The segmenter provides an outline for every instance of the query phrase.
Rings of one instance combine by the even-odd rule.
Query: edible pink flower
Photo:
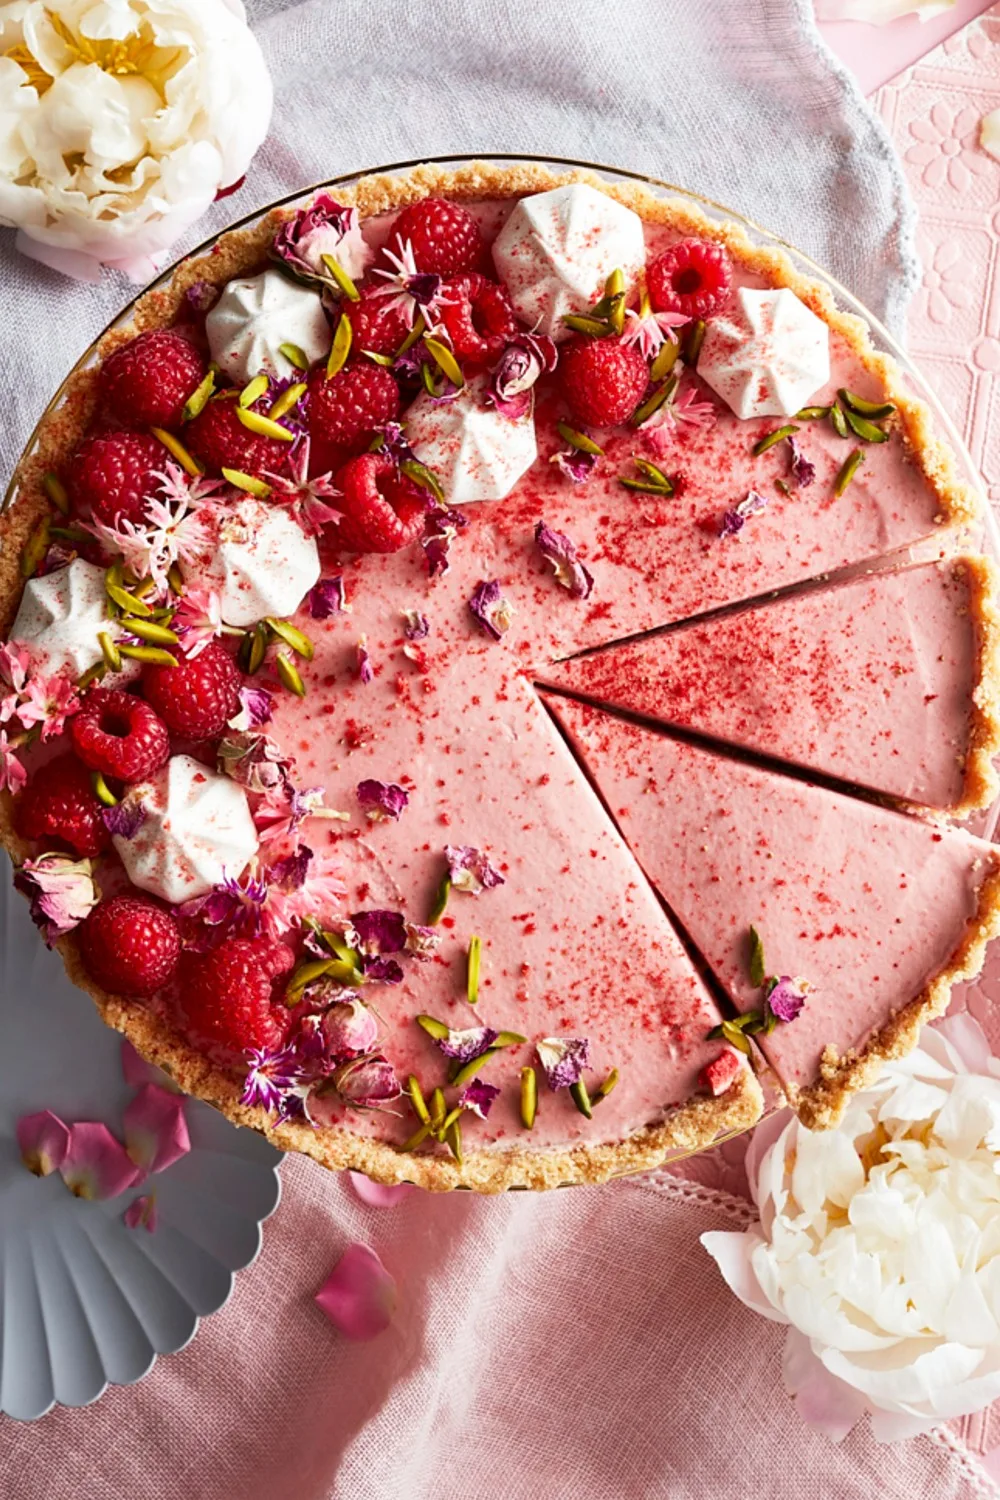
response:
[[[535,543],[542,555],[552,566],[557,582],[569,591],[573,598],[587,599],[592,591],[594,581],[592,575],[578,557],[576,546],[567,535],[553,530],[541,519],[535,526]]]
[[[390,820],[397,821],[409,802],[409,795],[403,787],[394,783],[387,783],[369,778],[358,783],[356,791],[359,804],[369,820],[373,822]]]
[[[190,659],[196,658],[210,642],[223,633],[223,626],[220,596],[216,591],[196,588],[187,590],[180,600],[175,612],[172,627],[180,637],[183,652]]]
[[[736,536],[742,531],[747,520],[765,508],[769,500],[752,489],[737,506],[729,509],[724,513],[718,534],[721,539],[728,539]]]
[[[781,1022],[793,1022],[802,1010],[811,987],[807,980],[800,978],[794,978],[786,975],[778,978],[767,994],[767,1004],[772,1014]]]
[[[508,420],[520,420],[530,411],[533,399],[533,388],[542,373],[551,373],[556,367],[558,355],[555,343],[546,336],[524,332],[517,335],[507,347],[493,371],[486,399]]]
[[[464,1062],[480,1057],[492,1047],[498,1035],[496,1030],[487,1026],[476,1026],[460,1030],[448,1029],[446,1036],[433,1038],[435,1044],[444,1055],[452,1059]]]
[[[669,311],[653,312],[651,308],[645,308],[637,312],[631,309],[626,310],[626,323],[621,342],[630,346],[638,344],[642,357],[648,360],[652,360],[665,342],[677,342],[675,329],[689,322],[689,318],[681,313]]]
[[[713,402],[699,400],[697,389],[693,386],[687,386],[677,392],[673,400],[665,402],[642,423],[640,429],[650,449],[658,456],[665,456],[680,427],[686,425],[696,429],[707,429],[713,426],[719,414]]]
[[[481,1119],[486,1120],[494,1103],[501,1093],[501,1089],[478,1078],[474,1078],[459,1096],[458,1103],[475,1114]]]
[[[347,603],[344,582],[341,574],[319,581],[308,594],[307,599],[310,616],[315,619],[324,620],[337,613],[350,612],[351,606]]]
[[[53,852],[41,854],[37,859],[26,859],[14,876],[14,885],[31,900],[31,917],[41,931],[48,946],[72,930],[89,915],[100,899],[93,877],[93,865],[89,859],[73,860],[70,856]]]
[[[484,889],[491,889],[505,883],[503,875],[491,864],[485,852],[472,846],[456,846],[446,845],[444,852],[448,863],[451,886],[455,890],[477,895]]]
[[[0,681],[12,689],[15,695],[19,695],[24,688],[28,672],[30,660],[28,650],[17,642],[9,641],[0,645]],[[5,721],[9,714],[0,713],[0,722]]]
[[[338,1061],[350,1056],[369,1054],[378,1039],[378,1022],[368,1007],[359,999],[353,997],[330,1006],[320,1019],[319,1029],[325,1055]]]
[[[584,483],[589,479],[596,465],[598,455],[572,448],[564,451],[559,451],[552,455],[550,462],[554,463],[563,475],[576,485]]]
[[[92,1200],[101,1200],[117,1196],[136,1181],[140,1174],[124,1147],[111,1133],[105,1124],[97,1122],[81,1122],[71,1126],[67,1153],[59,1169],[66,1184],[75,1196]]]
[[[46,1110],[21,1117],[17,1122],[16,1135],[23,1163],[35,1176],[45,1177],[61,1169],[68,1153],[70,1141],[70,1128],[51,1111]]]
[[[248,1049],[245,1055],[247,1072],[240,1102],[245,1105],[259,1107],[274,1115],[278,1123],[303,1114],[303,1103],[300,1087],[305,1076],[302,1058],[294,1044],[277,1048]]]
[[[297,850],[301,839],[300,826],[310,818],[349,821],[349,814],[324,807],[325,789],[321,786],[299,790],[287,785],[282,793],[281,789],[253,814],[261,843],[291,835]]]
[[[405,927],[406,938],[405,951],[420,960],[427,960],[439,949],[442,939],[442,934],[431,926],[406,922]]]
[[[788,444],[791,457],[790,462],[790,471],[796,484],[800,488],[806,488],[814,482],[816,475],[816,465],[803,451],[795,436],[791,435],[788,439]]]
[[[142,1058],[127,1039],[123,1038],[121,1044],[121,1067],[124,1080],[130,1086],[137,1089],[149,1084],[154,1084],[162,1089],[175,1093],[180,1093],[178,1086],[165,1072]]]
[[[75,686],[63,673],[50,676],[34,675],[29,677],[16,712],[21,723],[26,729],[38,724],[41,730],[41,739],[45,741],[64,732],[67,719],[79,710],[81,702]]]
[[[146,500],[146,522],[138,524],[123,518],[114,528],[98,521],[83,524],[112,555],[120,555],[137,577],[151,577],[161,595],[166,591],[168,569],[178,561],[193,562],[209,543],[209,533],[205,515],[201,513],[202,503],[222,487],[222,481],[189,479],[178,465],[168,461],[164,471],[156,476],[161,485],[162,497]]]
[[[157,1231],[158,1217],[156,1201],[156,1195],[151,1193],[138,1196],[132,1202],[125,1211],[123,1215],[123,1221],[128,1228],[137,1230],[141,1228],[150,1233]]]
[[[265,689],[245,681],[239,692],[240,710],[236,716],[228,721],[228,727],[238,732],[246,732],[262,726],[270,722],[273,716],[274,695]]]
[[[269,933],[276,936],[317,916],[325,921],[338,911],[346,891],[338,865],[321,855],[315,856],[304,844],[295,853],[267,868],[267,897],[263,910],[264,924]],[[292,870],[297,872],[292,879]]]
[[[331,1080],[332,1086],[343,1099],[357,1108],[377,1108],[398,1098],[401,1092],[397,1077],[391,1065],[382,1054],[373,1053],[346,1062],[335,1071]]]
[[[8,737],[6,731],[0,729],[0,791],[9,790],[13,795],[20,791],[27,782],[27,774],[15,751],[14,744]]]
[[[127,1154],[137,1167],[147,1173],[163,1171],[190,1151],[191,1146],[182,1096],[148,1083],[136,1095],[126,1108],[123,1117],[123,1128]]]
[[[321,193],[305,208],[297,212],[279,228],[272,244],[271,254],[296,274],[309,280],[319,281],[334,294],[341,295],[339,286],[322,259],[324,254],[331,255],[352,280],[361,280],[374,254],[363,237],[357,208],[339,205],[329,194]]]
[[[570,1086],[578,1081],[589,1062],[589,1040],[584,1038],[547,1037],[536,1043],[536,1052],[551,1090],[559,1090]]]
[[[333,524],[341,519],[343,513],[327,502],[341,497],[342,492],[334,485],[331,471],[313,478],[309,478],[310,438],[307,433],[296,443],[283,474],[264,471],[263,476],[271,486],[270,503],[283,505],[291,509],[304,532],[310,536],[318,536],[325,526]]]
[[[503,594],[499,580],[485,580],[478,584],[468,602],[470,611],[490,638],[499,642],[510,627],[514,611],[513,607]]]
[[[369,1206],[382,1208],[393,1206],[414,1190],[411,1184],[405,1183],[393,1185],[386,1185],[375,1182],[365,1175],[355,1171],[348,1171],[348,1177],[355,1192],[360,1199]]]
[[[269,736],[257,732],[236,730],[222,739],[217,748],[218,768],[248,791],[268,798],[276,803],[284,804],[291,796],[289,775],[294,763]]]
[[[347,1338],[353,1341],[369,1341],[389,1327],[398,1306],[398,1291],[396,1283],[376,1253],[364,1244],[352,1243],[345,1251],[314,1299],[331,1323]]]
[[[386,284],[375,289],[375,295],[388,297],[387,309],[400,309],[412,328],[418,313],[425,313],[426,320],[432,324],[434,305],[441,295],[441,277],[418,271],[411,243],[401,241],[397,234],[396,241],[399,253],[383,248],[383,254],[393,269],[376,268],[372,274],[383,279]]]

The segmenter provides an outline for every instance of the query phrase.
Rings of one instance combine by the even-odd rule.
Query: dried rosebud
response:
[[[382,1054],[374,1053],[347,1061],[335,1071],[330,1082],[341,1098],[358,1108],[377,1108],[398,1098],[401,1090],[392,1066]]]

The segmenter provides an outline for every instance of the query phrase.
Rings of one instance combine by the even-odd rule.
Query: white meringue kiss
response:
[[[247,628],[266,616],[286,617],[294,614],[320,575],[320,561],[316,541],[307,535],[285,507],[250,497],[237,502],[219,518],[212,551],[181,567],[185,577],[194,585],[219,593],[223,620],[230,625]]]
[[[76,678],[100,661],[103,656],[97,633],[106,632],[116,639],[121,633],[119,625],[110,618],[104,570],[78,558],[65,567],[27,581],[10,634],[10,642],[22,644],[28,651],[33,667],[44,674],[64,673]],[[126,662],[116,682],[127,681],[141,670],[137,662]]]
[[[132,839],[115,835],[113,843],[133,884],[167,902],[175,905],[206,894],[227,875],[237,878],[257,851],[258,839],[243,788],[189,756],[176,754],[148,780],[130,789],[129,796],[140,802],[146,816]]]
[[[786,1112],[759,1126],[747,1155],[747,1171],[761,1222],[746,1233],[711,1233],[701,1236],[732,1290],[745,1304],[768,1319],[789,1325],[783,1361],[785,1384],[807,1423],[839,1441],[866,1410],[872,1411],[874,1436],[887,1442],[909,1437],[986,1406],[1000,1395],[1000,1062],[990,1055],[988,1040],[971,1016],[958,1015],[923,1033],[919,1050],[890,1065],[873,1085],[853,1098],[838,1129],[812,1133]]]
[[[830,380],[829,328],[787,288],[764,290],[740,289],[737,294],[737,312],[732,316],[710,320],[698,362],[698,375],[743,419],[776,415],[791,416],[807,403]]]
[[[528,326],[557,340],[571,336],[562,321],[563,315],[585,313],[602,295],[606,278],[615,268],[623,270],[627,290],[631,289],[645,260],[643,225],[638,215],[606,194],[586,184],[573,183],[520,199],[493,245],[493,257],[500,278],[505,282],[517,314]]]
[[[297,374],[296,366],[279,351],[282,344],[290,343],[299,346],[311,365],[329,352],[331,341],[330,327],[318,292],[294,283],[277,269],[268,269],[254,277],[234,279],[228,283],[206,319],[206,330],[213,359],[235,384],[243,385],[261,372],[271,377],[284,377]]]
[[[437,406],[425,393],[417,397],[405,415],[407,438],[417,458],[437,475],[448,502],[456,504],[505,498],[538,456],[532,411],[516,422],[504,417],[484,400],[488,384],[485,376],[469,381],[453,401]]]

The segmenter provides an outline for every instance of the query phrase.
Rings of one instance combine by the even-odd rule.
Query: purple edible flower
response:
[[[45,853],[34,859],[27,859],[15,873],[13,885],[30,900],[30,914],[48,946],[78,926],[98,904],[99,896],[92,874],[92,862],[87,859],[75,861],[69,856],[56,853]]]
[[[273,695],[264,688],[245,682],[239,691],[240,711],[235,717],[227,722],[229,727],[241,732],[245,732],[262,726],[270,721],[273,715]]]
[[[344,583],[341,574],[327,579],[321,579],[310,591],[307,597],[310,614],[312,618],[320,620],[326,619],[337,613],[348,611]]]
[[[175,914],[183,918],[197,918],[210,927],[226,926],[232,934],[256,938],[263,932],[263,908],[267,898],[268,888],[267,881],[252,874],[247,875],[244,883],[239,879],[224,874],[222,882],[216,885],[207,895],[189,900],[174,909]]]
[[[575,449],[556,452],[550,460],[573,484],[582,484],[588,480],[597,462],[598,455]]]
[[[102,820],[112,836],[132,840],[146,819],[146,810],[140,801],[135,798],[124,797],[115,806],[102,808],[101,813]]]
[[[580,1078],[589,1061],[589,1040],[585,1038],[570,1038],[548,1037],[535,1044],[538,1059],[545,1073],[550,1089],[559,1090],[575,1084]]]
[[[397,464],[415,459],[415,455],[405,436],[403,426],[398,422],[389,422],[375,430],[382,440],[378,451],[392,459]]]
[[[569,537],[548,527],[541,519],[536,525],[535,536],[536,544],[542,554],[553,566],[556,580],[576,598],[587,599],[593,588],[593,577],[589,571],[579,560],[575,545]]]
[[[374,680],[374,671],[364,638],[357,642],[356,657],[357,675],[363,685],[368,685]]]
[[[501,415],[511,420],[518,420],[526,415],[532,404],[532,389],[542,373],[549,373],[555,369],[558,357],[555,343],[547,336],[521,333],[508,345],[493,371],[486,398]]]
[[[282,888],[287,891],[301,889],[308,877],[309,866],[314,856],[312,850],[302,844],[296,851],[280,859],[268,867],[267,875],[268,883]]]
[[[433,927],[408,922],[405,924],[406,934],[405,951],[422,960],[430,958],[439,948],[442,940],[442,934]]]
[[[449,1030],[445,1037],[434,1038],[436,1045],[445,1056],[463,1062],[470,1061],[483,1055],[494,1043],[499,1033],[495,1029],[485,1026],[479,1026],[460,1030]]]
[[[469,601],[469,609],[489,636],[495,641],[500,641],[510,625],[513,613],[513,608],[503,595],[499,580],[480,581]]]
[[[272,256],[298,275],[310,280],[319,280],[339,294],[339,287],[325,266],[322,257],[324,253],[333,256],[352,279],[361,279],[373,255],[362,236],[357,208],[341,206],[329,194],[318,195],[308,207],[298,212],[279,228],[272,245]]]
[[[816,476],[816,466],[805,454],[794,435],[790,435],[788,441],[791,457],[790,471],[798,487],[803,488],[812,484]]]
[[[803,1008],[810,986],[804,979],[781,976],[772,987],[767,997],[767,1004],[772,1014],[781,1022],[791,1022],[797,1017]]]
[[[331,1080],[332,1086],[344,1100],[359,1108],[377,1108],[398,1098],[401,1090],[392,1066],[382,1054],[373,1053],[346,1062],[336,1069]]]
[[[458,1101],[460,1105],[478,1115],[481,1119],[486,1120],[494,1103],[501,1092],[500,1088],[475,1077],[459,1096]]]
[[[432,507],[425,518],[424,533],[421,543],[428,561],[430,577],[442,575],[450,568],[449,553],[450,545],[459,531],[468,524],[468,517],[459,509],[452,507]]]
[[[729,509],[724,513],[721,527],[718,534],[723,539],[736,536],[741,532],[747,520],[767,506],[768,499],[752,489],[744,499],[734,508]]]
[[[394,783],[387,783],[373,779],[366,779],[357,784],[357,796],[359,804],[370,821],[398,820],[409,801],[409,795],[403,787]]]
[[[220,295],[220,287],[204,280],[198,280],[189,287],[185,294],[185,300],[192,311],[200,315],[206,313],[214,306]]]
[[[369,958],[364,956],[361,960],[361,968],[367,981],[392,985],[402,983],[404,977],[402,968],[395,959],[380,957]]]
[[[430,625],[426,615],[416,610],[407,609],[402,612],[406,623],[404,627],[404,633],[408,641],[417,641],[425,639],[429,635]]]
[[[406,946],[406,924],[402,913],[386,909],[377,909],[354,914],[349,918],[355,939],[354,945],[368,957],[403,952]]]
[[[275,1049],[249,1049],[244,1053],[248,1066],[244,1087],[240,1102],[249,1106],[257,1106],[276,1116],[278,1122],[301,1115],[303,1111],[303,1100],[297,1091],[303,1080],[304,1072],[300,1056],[295,1046],[285,1046]]]
[[[455,846],[447,845],[444,852],[449,866],[449,878],[453,889],[477,895],[484,889],[491,889],[505,883],[503,875],[492,866],[487,855],[482,851],[472,846]]]
[[[220,770],[251,792],[261,795],[272,794],[289,785],[288,774],[293,763],[267,735],[250,732],[235,732],[228,735],[218,744],[217,755]]]

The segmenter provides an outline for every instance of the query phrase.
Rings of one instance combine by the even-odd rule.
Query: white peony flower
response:
[[[906,15],[917,14],[923,22],[952,9],[956,0],[816,0],[816,16],[820,21],[860,21],[875,25],[882,25]]]
[[[19,228],[18,248],[64,273],[96,281],[102,264],[122,269],[139,281],[149,278],[174,240],[209,207],[218,190],[239,180],[268,130],[273,99],[270,76],[237,0],[0,0],[0,223]]]
[[[812,1133],[785,1112],[757,1128],[746,1163],[760,1223],[745,1233],[707,1233],[701,1237],[731,1288],[748,1307],[788,1327],[783,1362],[785,1384],[806,1421],[839,1442],[867,1409],[878,1441],[894,1442],[980,1409],[1000,1396],[1000,1061],[990,1056],[987,1038],[971,1018],[961,1014],[924,1033],[919,1050],[887,1066],[879,1082],[853,1098],[838,1130]]]

